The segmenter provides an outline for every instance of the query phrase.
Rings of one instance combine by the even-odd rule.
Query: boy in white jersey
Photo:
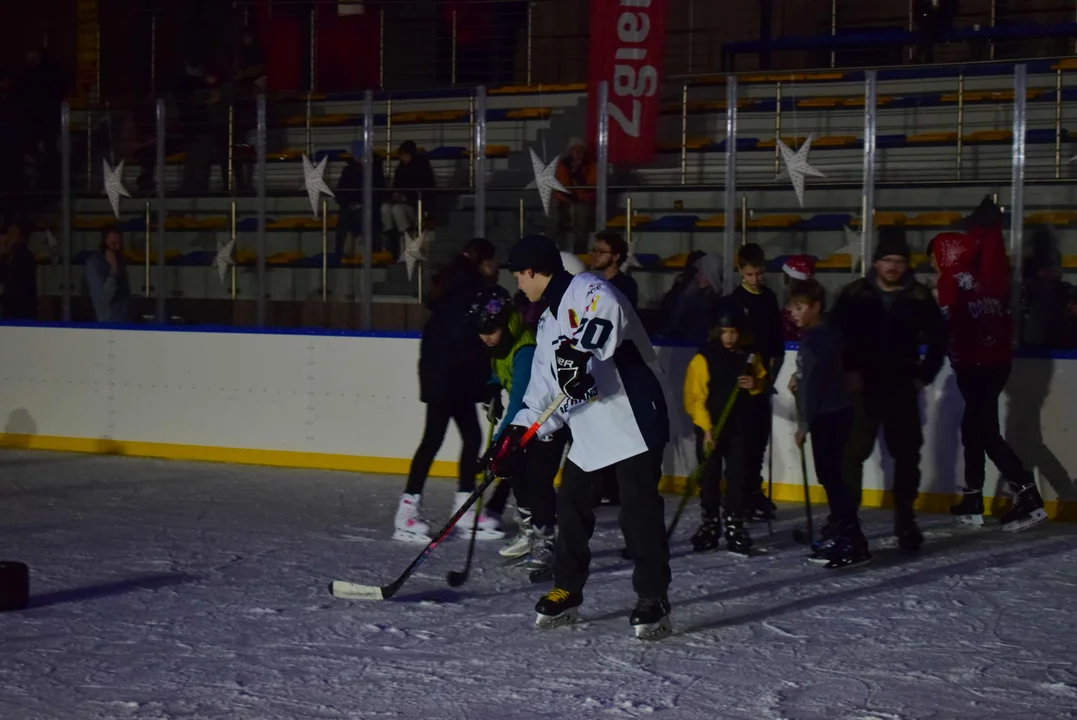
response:
[[[576,620],[591,557],[588,545],[596,524],[591,503],[592,487],[604,469],[613,467],[621,492],[620,522],[629,552],[636,563],[632,581],[639,600],[629,619],[639,637],[653,637],[670,631],[667,589],[670,581],[669,552],[664,521],[664,501],[658,491],[663,451],[669,439],[669,421],[661,367],[646,332],[627,300],[604,279],[585,273],[574,277],[565,271],[555,243],[542,235],[522,238],[510,253],[509,267],[529,301],[543,300],[548,307],[538,322],[536,353],[523,407],[491,452],[489,466],[496,476],[511,476],[520,466],[519,440],[525,430],[557,395],[563,392],[567,399],[538,433],[544,437],[567,422],[573,438],[558,496],[559,531],[554,566],[555,588],[540,599],[536,606],[539,626],[556,625]]]

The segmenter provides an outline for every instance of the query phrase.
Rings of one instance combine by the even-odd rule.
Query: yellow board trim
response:
[[[234,448],[166,443],[6,433],[0,435],[0,448],[102,454],[190,461],[378,474],[407,474],[411,463],[410,459],[277,450]],[[947,514],[956,496],[942,493],[921,493],[916,505],[917,511]],[[1057,500],[1047,500],[1044,506],[1050,518],[1072,521],[1077,520],[1077,504],[1065,505]],[[803,489],[800,484],[774,484],[774,501],[803,503]],[[863,507],[884,508],[893,506],[891,492],[875,489],[863,489]],[[436,477],[457,478],[458,463],[446,461],[435,461],[429,474]],[[679,476],[664,476],[660,485],[661,492],[682,493],[687,477]],[[987,515],[1000,515],[1008,506],[1008,501],[1001,498],[988,498]],[[816,485],[809,487],[813,505],[826,505],[825,493],[822,487]]]

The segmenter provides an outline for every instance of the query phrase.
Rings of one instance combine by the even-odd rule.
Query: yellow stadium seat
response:
[[[815,266],[817,270],[823,269],[842,270],[846,270],[853,271],[853,259],[851,254],[845,253],[838,253],[827,258],[818,260]]]
[[[785,215],[763,215],[748,220],[748,227],[756,229],[777,228],[787,228],[798,224],[804,219],[799,215],[783,214]]]
[[[1067,225],[1077,220],[1077,212],[1069,211],[1052,211],[1040,211],[1028,214],[1025,219],[1026,223],[1041,225]]]
[[[929,211],[908,219],[906,224],[912,227],[948,227],[961,220],[963,216],[961,213],[953,211]]]
[[[257,263],[257,253],[250,250],[237,250],[234,257],[237,265],[242,265]]]
[[[627,228],[627,215],[621,214],[610,219],[607,223],[607,227],[614,228]],[[652,218],[650,216],[634,213],[633,220],[633,227],[637,227],[650,222]]]
[[[884,211],[876,211],[874,215],[874,223],[875,227],[879,227],[905,224],[907,219],[906,215],[900,212]],[[858,229],[861,225],[861,218],[856,217],[851,220],[850,226]]]
[[[956,142],[958,135],[956,132],[929,132],[916,135],[910,136],[905,139],[908,144],[923,143],[950,142]]]
[[[303,253],[295,251],[288,251],[276,253],[266,258],[267,264],[278,265],[284,265],[289,264],[304,257]]]
[[[781,140],[787,146],[792,149],[798,148],[801,145],[807,140],[807,137],[797,136],[799,137],[782,137]],[[759,141],[757,147],[761,149],[768,148],[774,148],[777,143],[775,138],[767,138]]]
[[[715,228],[724,229],[726,224],[726,217],[724,213],[714,215],[704,218],[702,218],[696,222],[696,227],[701,228]]]
[[[1065,255],[1062,259],[1062,268],[1071,270],[1073,269],[1077,269],[1077,255]]]
[[[797,108],[835,108],[843,104],[843,98],[827,97],[813,97],[799,100],[797,103]]]
[[[230,225],[230,219],[223,217],[213,217],[209,218],[204,218],[195,222],[194,227],[200,230],[216,230],[227,229]]]
[[[813,147],[848,147],[855,146],[859,140],[858,136],[850,135],[842,135],[840,136],[825,136],[813,140]]]
[[[506,114],[506,119],[545,119],[550,117],[552,113],[552,108],[527,108],[523,109],[510,110]]]
[[[963,136],[963,141],[968,143],[998,141],[1006,141],[1012,139],[1012,131],[1006,130],[984,130],[970,133]]]

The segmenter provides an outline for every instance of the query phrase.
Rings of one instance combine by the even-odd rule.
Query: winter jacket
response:
[[[482,277],[475,271],[461,273],[447,280],[443,291],[438,297],[427,302],[431,313],[424,327],[420,347],[419,370],[420,400],[425,403],[453,400],[479,402],[485,397],[485,388],[490,375],[490,362],[487,349],[467,319],[468,308],[483,283]]]
[[[0,319],[33,320],[37,318],[38,301],[37,292],[37,265],[36,258],[24,242],[20,242],[12,247],[7,256],[0,260],[0,282],[4,285],[0,298]]]
[[[741,284],[731,292],[730,298],[740,306],[745,314],[747,326],[743,344],[754,347],[761,355],[761,360],[772,376],[776,378],[783,364],[785,351],[781,310],[776,295],[771,289],[763,286],[759,292],[754,292]]]
[[[111,268],[102,253],[97,252],[86,259],[86,279],[97,321],[103,323],[124,323],[129,321],[132,297],[126,265],[121,259],[116,276],[111,275]]]
[[[938,300],[949,335],[949,357],[953,365],[1004,365],[1010,363],[1013,326],[1009,306],[1009,268],[1001,228],[973,228],[968,234],[944,233],[936,237],[934,253],[940,270],[937,286]]]
[[[712,340],[703,346],[690,362],[685,377],[683,389],[683,401],[685,409],[695,426],[705,431],[714,431],[729,398],[736,387],[739,377],[749,373],[747,369],[748,357],[752,355],[751,374],[756,380],[756,386],[751,390],[741,389],[721,433],[725,437],[738,434],[746,428],[755,427],[750,418],[757,412],[766,412],[770,409],[759,401],[764,398],[766,372],[759,354],[745,348],[726,349],[719,340]]]
[[[416,154],[409,163],[398,163],[393,179],[393,190],[401,192],[406,196],[408,204],[415,206],[419,199],[437,188],[436,179],[429,161],[424,155]]]
[[[618,272],[607,281],[626,298],[633,309],[638,311],[638,284],[631,276],[623,272]]]
[[[797,413],[798,429],[805,433],[810,432],[821,418],[850,406],[850,401],[846,389],[844,371],[841,361],[841,338],[829,323],[823,322],[804,330],[797,355],[797,390],[795,398]]]
[[[522,408],[524,395],[530,382],[531,371],[535,350],[536,339],[533,331],[526,327],[522,315],[514,308],[510,313],[506,329],[512,341],[511,349],[502,357],[496,357],[491,361],[493,372],[491,382],[499,385],[509,394],[509,399],[498,434],[500,434]]]
[[[878,396],[889,394],[890,389],[904,386],[916,379],[927,385],[932,382],[941,367],[946,348],[946,331],[941,312],[929,289],[917,280],[911,270],[905,276],[888,311],[876,281],[876,273],[873,268],[867,276],[846,286],[839,295],[831,314],[831,320],[842,335],[843,347],[842,360],[846,373],[856,372],[863,377],[865,394]],[[920,344],[926,344],[927,351],[922,361],[920,357]]]

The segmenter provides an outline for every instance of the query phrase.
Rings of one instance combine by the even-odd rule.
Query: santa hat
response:
[[[790,277],[796,280],[807,280],[812,278],[814,274],[815,264],[815,258],[809,255],[794,255],[786,257],[781,270]]]

